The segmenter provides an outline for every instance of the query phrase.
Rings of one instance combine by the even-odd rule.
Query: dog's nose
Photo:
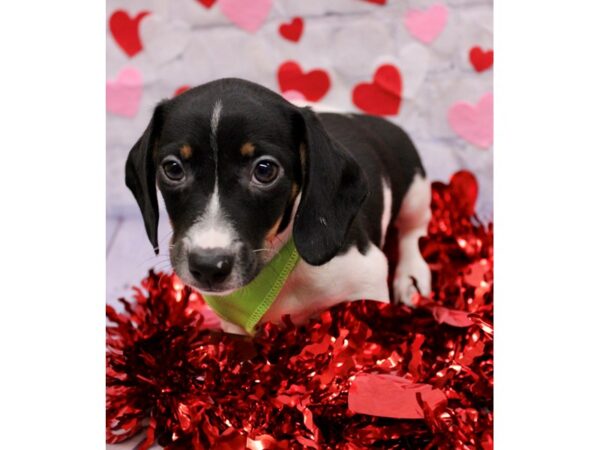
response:
[[[192,275],[200,282],[210,284],[217,284],[224,281],[231,273],[233,266],[234,258],[233,254],[222,248],[216,248],[214,249],[206,249],[190,252],[188,259],[189,269]]]

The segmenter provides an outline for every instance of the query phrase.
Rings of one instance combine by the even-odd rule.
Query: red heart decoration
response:
[[[471,172],[462,170],[455,173],[450,180],[450,189],[454,194],[455,199],[457,199],[456,207],[465,213],[470,216],[474,214],[476,201],[478,196],[478,185],[477,180]]]
[[[398,113],[401,105],[402,80],[400,72],[394,65],[386,64],[379,67],[376,71],[372,83],[361,83],[356,86],[353,91],[352,96],[353,103],[362,110],[368,113],[376,115],[394,115]]]
[[[381,5],[385,5],[387,0],[365,0],[365,1],[376,4]]]
[[[190,86],[188,85],[183,85],[179,87],[174,91],[173,97],[175,97],[190,89]]]
[[[303,73],[299,64],[293,61],[287,61],[279,67],[277,75],[281,93],[292,90],[297,91],[303,94],[307,101],[315,102],[321,99],[328,91],[330,87],[330,79],[326,71],[318,69]]]
[[[477,72],[482,72],[489,68],[493,65],[493,58],[494,54],[492,50],[483,51],[480,47],[476,46],[471,49],[469,53],[469,58],[472,65]]]
[[[217,0],[196,0],[200,3],[205,7],[208,9],[209,9],[215,4]]]
[[[299,17],[294,17],[290,23],[285,23],[281,24],[279,28],[279,32],[284,38],[294,42],[298,42],[302,34],[304,25],[303,19]]]
[[[146,11],[140,12],[132,19],[125,10],[116,10],[111,16],[109,22],[109,27],[115,41],[128,56],[132,57],[141,51],[143,47],[140,39],[139,30],[140,21],[151,12]]]

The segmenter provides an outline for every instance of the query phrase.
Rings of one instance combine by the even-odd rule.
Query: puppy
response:
[[[173,230],[170,246],[170,259],[177,276],[203,294],[218,298],[247,287],[292,238],[300,257],[274,301],[259,321],[279,321],[285,313],[298,323],[337,303],[348,300],[371,299],[388,302],[388,262],[381,249],[389,233],[398,233],[399,257],[393,285],[395,299],[410,304],[417,287],[426,296],[430,288],[430,271],[419,250],[418,241],[426,232],[430,216],[430,185],[414,145],[403,130],[383,119],[367,115],[320,113],[293,105],[277,94],[259,85],[239,79],[222,79],[196,87],[158,105],[146,130],[130,151],[126,165],[126,183],[133,193],[141,210],[149,239],[158,254],[157,228],[159,216],[156,185],[161,191]],[[223,321],[224,330],[236,333],[249,332],[237,324]]]

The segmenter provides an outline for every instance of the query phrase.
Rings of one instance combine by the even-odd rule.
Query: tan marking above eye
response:
[[[183,159],[188,159],[191,157],[192,151],[191,146],[187,144],[184,144],[180,149],[180,154]]]
[[[249,157],[253,156],[253,155],[255,151],[255,146],[251,143],[247,142],[241,147],[240,151],[243,156]]]

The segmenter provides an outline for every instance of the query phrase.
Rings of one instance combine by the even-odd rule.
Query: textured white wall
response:
[[[116,42],[111,32],[107,31],[107,78],[113,81],[123,69],[136,70],[141,74],[141,96],[137,109],[134,101],[127,117],[114,104],[121,91],[111,82],[107,91],[114,112],[107,112],[107,213],[109,217],[140,217],[132,196],[124,185],[124,164],[128,152],[147,124],[154,105],[162,99],[170,97],[182,85],[197,85],[217,78],[232,76],[246,78],[278,91],[277,69],[286,60],[296,60],[305,71],[320,68],[329,74],[331,87],[320,103],[341,109],[359,111],[352,103],[352,90],[359,82],[370,82],[377,67],[384,63],[392,63],[401,71],[403,86],[400,113],[388,118],[403,126],[416,142],[431,178],[446,181],[453,172],[462,168],[471,170],[477,175],[481,188],[478,210],[485,221],[492,218],[492,147],[480,148],[459,137],[448,123],[448,110],[457,102],[477,103],[484,94],[492,91],[493,68],[477,73],[469,61],[469,50],[475,46],[492,50],[492,0],[407,1],[389,0],[383,5],[363,0],[243,0],[244,4],[271,5],[263,25],[253,33],[243,30],[225,15],[219,1],[235,6],[236,0],[219,0],[208,9],[198,0],[108,0],[107,9],[108,15],[121,8],[133,17],[141,11],[151,12],[140,21],[141,52],[129,57]],[[444,4],[448,11],[447,21],[440,35],[430,44],[423,43],[410,34],[404,20],[409,9],[424,9],[434,4]],[[279,25],[298,15],[304,19],[303,35],[297,43],[282,38],[278,31]]]

